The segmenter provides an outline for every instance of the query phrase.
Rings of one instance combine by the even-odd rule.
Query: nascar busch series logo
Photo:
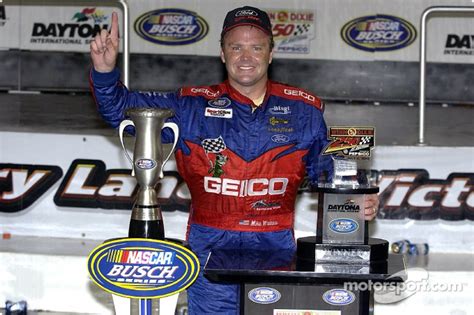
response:
[[[416,29],[412,24],[405,20],[394,16],[386,15],[378,15],[374,16],[365,16],[354,19],[345,24],[341,30],[341,37],[347,44],[357,49],[371,52],[397,50],[408,46],[413,43],[416,38]]]
[[[343,233],[343,234],[347,233],[351,233],[357,231],[359,227],[359,224],[355,221],[349,218],[339,218],[341,219],[336,219],[332,220],[329,224],[329,228],[333,231],[337,233]]]
[[[281,293],[277,290],[273,288],[269,287],[259,287],[251,290],[248,294],[248,298],[253,302],[259,304],[269,304],[276,303],[281,297]]]
[[[182,9],[168,8],[170,9],[162,9],[148,12],[140,16],[135,22],[134,27],[137,34],[144,39],[156,44],[167,45],[182,45],[191,44],[200,41],[208,34],[209,28],[207,22],[201,17],[194,12]]]
[[[347,290],[341,289],[334,289],[326,291],[323,295],[323,300],[327,303],[333,305],[341,306],[344,305],[348,305],[354,302],[355,300],[355,294]]]
[[[108,25],[103,23],[109,18],[103,12],[94,8],[85,8],[80,12],[76,12],[72,18],[78,23],[52,23],[46,24],[38,22],[34,23],[31,36],[31,43],[48,44],[89,44],[93,36],[98,33],[102,29],[107,29]]]
[[[6,22],[7,18],[6,15],[5,6],[0,5],[0,26],[4,26]]]
[[[129,238],[125,239],[118,239],[106,242],[100,245],[91,252],[88,259],[88,267],[89,275],[96,284],[103,289],[114,294],[131,298],[161,298],[182,291],[193,283],[199,272],[199,263],[194,253],[184,247],[170,242],[147,239],[140,239]]]
[[[152,159],[138,159],[136,162],[136,166],[140,169],[152,169],[158,164]]]

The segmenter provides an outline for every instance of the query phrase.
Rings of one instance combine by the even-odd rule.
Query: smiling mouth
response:
[[[238,69],[240,70],[249,71],[247,70],[252,70],[256,67],[250,66],[239,66]]]

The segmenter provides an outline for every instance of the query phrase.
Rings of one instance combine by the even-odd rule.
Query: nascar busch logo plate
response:
[[[123,238],[107,241],[95,248],[90,254],[88,260],[88,271],[92,280],[105,291],[128,298],[162,298],[183,291],[193,283],[199,274],[199,262],[195,254],[183,246],[170,242],[150,239],[130,238]]]
[[[138,17],[134,24],[134,28],[138,36],[145,40],[156,44],[173,46],[193,44],[201,40],[206,37],[209,31],[209,27],[205,19],[200,16],[195,12],[177,8],[166,8],[147,12]]]
[[[371,150],[375,144],[375,127],[329,127],[328,136],[331,141],[328,146],[324,149],[323,154],[335,154],[333,155],[354,159],[370,159]]]

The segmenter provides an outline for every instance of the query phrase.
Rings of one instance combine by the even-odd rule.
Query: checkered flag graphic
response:
[[[359,140],[359,145],[363,145],[366,144],[371,143],[371,141],[372,137],[367,137],[367,136],[365,137],[361,137],[360,142]]]
[[[309,32],[311,25],[312,24],[298,24],[297,26],[296,24],[296,29],[293,34],[293,36],[301,35]]]
[[[221,135],[217,138],[211,139],[204,139],[201,143],[206,153],[213,153],[217,154],[220,153],[226,149],[226,145]]]

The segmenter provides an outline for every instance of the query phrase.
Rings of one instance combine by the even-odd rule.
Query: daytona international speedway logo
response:
[[[148,12],[142,15],[135,21],[134,28],[137,34],[144,39],[156,44],[167,45],[185,45],[194,43],[200,41],[208,34],[209,28],[207,22],[201,17],[194,12],[182,9],[168,8]]]
[[[88,260],[88,269],[91,279],[104,290],[117,295],[130,298],[162,298],[183,291],[195,281],[199,272],[199,262],[193,252],[182,246],[169,242],[150,239],[128,238],[107,241],[95,248],[90,254]]]
[[[361,50],[372,52],[397,50],[408,46],[413,43],[417,36],[415,27],[407,21],[398,17],[387,15],[376,15],[374,16],[365,16],[354,19],[345,24],[341,30],[341,37],[348,45]]]

